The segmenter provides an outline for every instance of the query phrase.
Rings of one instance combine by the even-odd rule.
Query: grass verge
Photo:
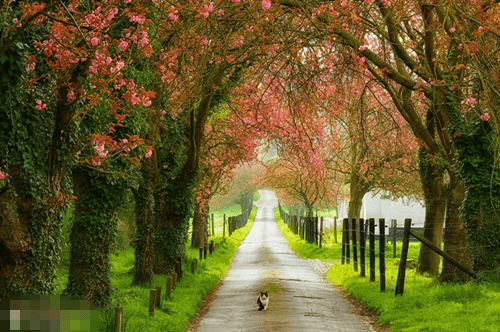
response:
[[[333,262],[328,274],[328,279],[337,284],[342,285],[349,294],[360,301],[368,307],[376,310],[381,324],[389,324],[393,331],[421,332],[425,331],[454,332],[459,331],[500,332],[500,284],[496,283],[442,284],[436,283],[432,278],[415,273],[415,267],[420,247],[419,243],[410,243],[409,257],[410,261],[410,268],[406,270],[405,290],[404,295],[395,297],[394,293],[399,262],[399,258],[393,258],[391,245],[386,245],[386,272],[387,288],[386,292],[380,292],[379,284],[378,257],[376,261],[376,282],[369,282],[368,278],[359,278],[359,272],[355,272],[352,265],[341,265],[341,244],[327,244],[320,249],[317,245],[307,243],[298,236],[292,233],[276,212],[276,217],[280,230],[292,249],[302,258],[310,258]],[[401,242],[399,243],[396,257],[400,257]],[[378,241],[376,245],[378,255]]]

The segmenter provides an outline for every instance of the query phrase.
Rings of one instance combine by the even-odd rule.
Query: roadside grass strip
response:
[[[332,282],[341,286],[352,296],[370,308],[375,309],[379,316],[379,323],[388,324],[393,331],[419,332],[423,331],[458,332],[500,332],[500,283],[473,283],[463,284],[453,283],[443,284],[437,283],[433,278],[415,273],[416,263],[418,259],[420,244],[415,242],[410,243],[409,256],[409,267],[406,272],[405,288],[403,296],[395,296],[395,290],[401,246],[401,242],[398,243],[397,258],[393,258],[393,250],[390,243],[386,243],[386,278],[387,288],[385,292],[380,292],[379,279],[378,240],[376,244],[376,282],[370,282],[368,277],[360,278],[359,272],[355,272],[352,264],[341,265],[341,233],[339,237],[339,243],[323,245],[323,249],[306,242],[289,230],[287,225],[282,221],[276,208],[276,217],[279,229],[294,251],[302,258],[318,259],[335,263],[330,267],[327,278]],[[369,267],[366,265],[366,272],[369,276]]]

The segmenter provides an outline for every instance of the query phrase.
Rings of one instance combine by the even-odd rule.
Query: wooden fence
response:
[[[464,272],[475,279],[477,274],[461,264],[421,235],[423,228],[412,228],[412,220],[407,217],[403,228],[398,227],[397,220],[392,220],[388,228],[384,218],[380,218],[377,225],[373,217],[366,220],[353,218],[352,220],[345,218],[342,222],[342,251],[341,264],[352,264],[355,271],[360,273],[360,277],[366,277],[366,268],[369,268],[369,280],[374,282],[376,278],[376,259],[375,248],[377,240],[379,246],[378,263],[380,290],[385,292],[386,286],[385,243],[391,241],[393,246],[393,257],[396,258],[396,240],[403,239],[402,250],[395,291],[395,295],[402,295],[404,291],[405,274],[409,244],[411,240],[419,241]],[[322,245],[323,218],[321,219],[319,232],[318,230],[318,217],[301,217],[287,214],[279,204],[280,216],[292,232],[299,235],[308,242]],[[368,266],[366,262],[366,252],[368,248]],[[380,232],[375,234],[376,226]],[[386,237],[386,228],[390,230]]]

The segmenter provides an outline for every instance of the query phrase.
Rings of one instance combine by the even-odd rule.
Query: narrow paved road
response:
[[[255,203],[258,207],[256,219],[252,229],[237,251],[230,269],[208,311],[200,323],[197,332],[277,331],[281,332],[304,331],[370,331],[370,327],[352,312],[352,306],[335,288],[324,282],[307,261],[299,258],[290,248],[278,229],[274,215],[274,208],[278,205],[274,193],[267,191],[259,191],[260,199]],[[261,290],[268,290],[270,298],[268,311],[258,311],[256,302]]]

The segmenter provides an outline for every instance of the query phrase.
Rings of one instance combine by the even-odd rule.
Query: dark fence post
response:
[[[121,332],[122,326],[122,321],[123,313],[122,308],[118,307],[116,307],[115,312],[115,332]]]
[[[208,259],[207,258],[208,245],[206,244],[204,244],[203,251],[204,259]]]
[[[370,265],[370,281],[375,281],[375,222],[374,218],[369,218],[369,239]]]
[[[366,235],[364,227],[364,221],[361,217],[359,220],[360,238],[359,240],[360,244],[360,262],[361,270],[360,275],[361,277],[365,277],[365,265],[366,267],[365,261],[366,241]]]
[[[337,217],[335,217],[334,220],[334,235],[335,243],[339,243],[337,241]]]
[[[400,262],[396,287],[395,291],[395,295],[403,295],[404,291],[405,276],[407,259],[409,245],[411,225],[411,219],[405,219],[404,233],[403,240],[401,257]]]
[[[216,235],[215,234],[214,221],[214,215],[212,212],[211,216],[212,228],[212,236]]]
[[[154,289],[150,290],[150,297],[149,308],[149,312],[150,316],[154,316],[156,300],[156,290],[152,290]]]
[[[173,277],[169,277],[167,278],[166,289],[166,297],[170,297],[171,295],[171,293],[173,285]]]
[[[346,246],[346,263],[349,264],[350,264],[350,237],[349,226],[349,222],[348,218],[345,218],[344,221],[345,226]]]
[[[396,219],[392,219],[391,221],[392,235],[393,257],[394,258],[396,258],[396,253],[397,239],[396,235],[397,229],[397,221]]]
[[[357,245],[356,222],[356,218],[352,218],[352,241],[353,255],[354,271],[358,272],[358,264],[357,249]]]
[[[320,224],[319,241],[319,245],[320,249],[322,247],[323,235],[323,225],[324,219],[322,216],[320,220]]]
[[[346,233],[345,227],[345,223],[343,220],[342,225],[342,251],[341,264],[345,264],[346,258],[346,237],[345,233]]]
[[[379,218],[379,259],[380,281],[380,289],[382,292],[385,291],[386,287],[385,268],[386,268],[385,263],[385,219],[381,218],[380,220]]]
[[[161,286],[157,286],[156,289],[156,302],[155,304],[157,308],[161,308]]]
[[[225,239],[226,223],[226,216],[224,213],[223,218],[223,239]]]

